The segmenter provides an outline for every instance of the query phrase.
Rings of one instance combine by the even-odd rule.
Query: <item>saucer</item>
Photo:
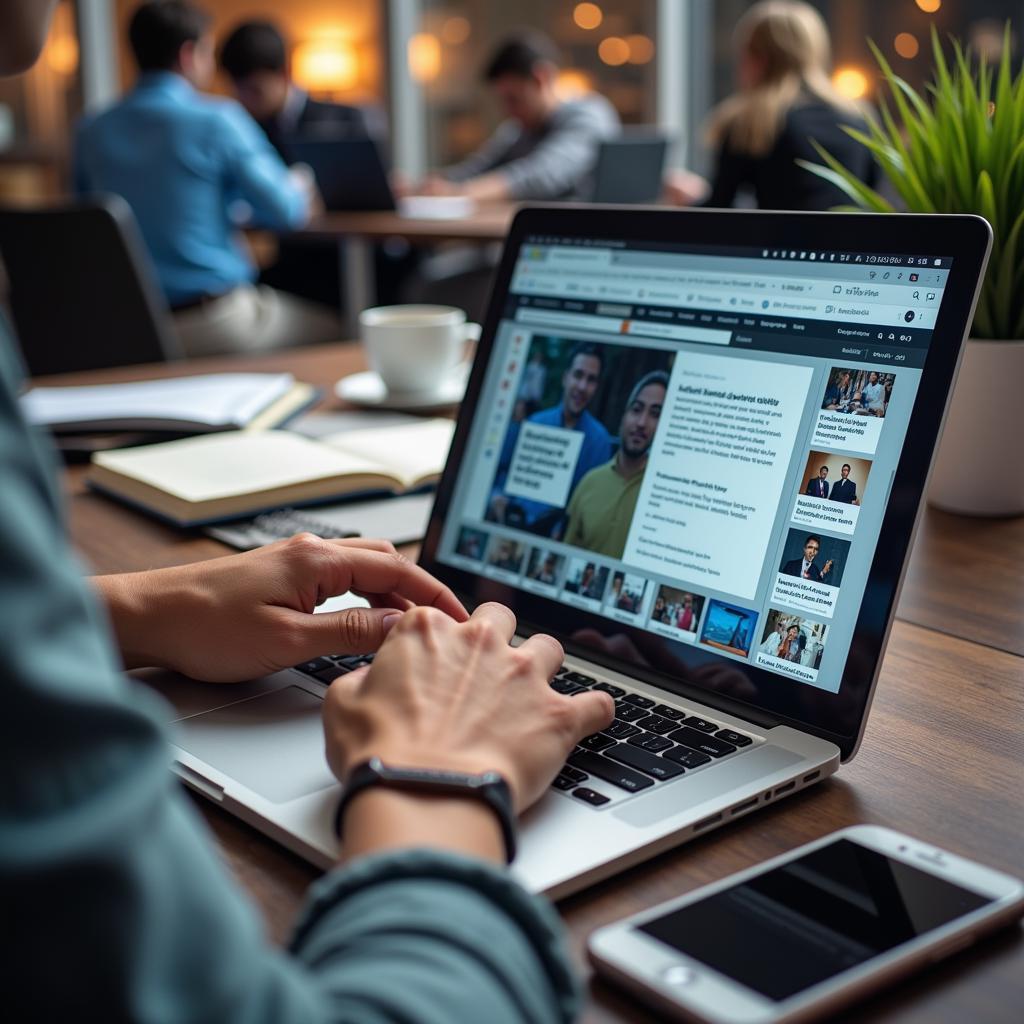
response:
[[[468,378],[468,364],[462,364],[454,369],[450,375],[435,390],[427,392],[389,392],[382,379],[376,372],[368,371],[351,375],[338,380],[334,389],[337,396],[346,402],[366,407],[397,410],[428,409],[459,404],[463,398]]]

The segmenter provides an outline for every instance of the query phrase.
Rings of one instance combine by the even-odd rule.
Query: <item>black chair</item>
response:
[[[0,253],[8,283],[8,303],[29,372],[33,376],[172,360],[183,355],[171,325],[167,305],[156,283],[149,258],[130,207],[120,196],[103,195],[70,204],[45,208],[0,208]]]

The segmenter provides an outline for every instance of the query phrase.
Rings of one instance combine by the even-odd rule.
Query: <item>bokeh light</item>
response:
[[[447,45],[460,45],[468,39],[471,33],[471,25],[469,20],[462,16],[453,16],[446,19],[442,25],[440,32],[441,38]]]
[[[603,12],[597,4],[589,2],[583,2],[576,5],[573,12],[573,19],[577,26],[586,30],[596,29],[603,21]]]
[[[408,61],[410,72],[415,80],[421,82],[429,82],[434,80],[439,76],[442,62],[441,45],[438,37],[430,33],[423,32],[413,35],[410,39],[408,45]]]
[[[917,7],[926,13],[935,13],[941,8],[941,0],[915,0]]]
[[[625,37],[629,50],[629,63],[637,65],[647,64],[653,59],[655,48],[653,41],[647,36],[642,34],[636,34]]]
[[[850,99],[859,99],[866,95],[868,88],[868,79],[864,72],[855,67],[848,66],[836,69],[832,77],[833,84],[840,93]]]
[[[917,38],[912,34],[908,32],[902,32],[896,35],[893,45],[896,52],[899,56],[908,59],[912,59],[918,55],[920,47]]]
[[[598,48],[599,58],[606,64],[613,66],[619,66],[624,64],[630,59],[630,46],[622,37],[610,36],[602,40]]]

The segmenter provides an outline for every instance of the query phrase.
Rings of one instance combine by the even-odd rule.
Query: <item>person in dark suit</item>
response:
[[[828,470],[827,466],[822,466],[819,471],[819,475],[808,480],[805,490],[806,495],[817,497],[824,499],[829,497],[829,483],[827,482]]]
[[[731,207],[741,192],[751,192],[760,209],[827,210],[850,201],[841,188],[806,169],[796,161],[823,162],[813,143],[817,142],[864,183],[874,187],[879,174],[869,151],[844,131],[848,126],[865,132],[869,129],[857,105],[835,89],[830,78],[830,45],[827,28],[819,12],[802,0],[771,0],[753,5],[736,24],[738,89],[712,112],[707,139],[718,151],[709,194],[702,199],[691,175],[684,172],[666,182],[667,197],[683,205],[698,201],[705,207]]]
[[[781,574],[810,580],[814,582],[825,583],[829,582],[826,578],[832,570],[833,560],[828,560],[820,569],[815,562],[820,549],[820,538],[811,534],[805,540],[803,559],[798,558],[785,562],[780,570]]]
[[[235,27],[221,46],[219,59],[239,101],[263,130],[270,142],[285,161],[289,164],[288,141],[304,137],[336,136],[386,138],[386,128],[382,114],[372,109],[315,100],[293,82],[290,75],[286,42],[280,30],[270,21],[245,21]],[[271,286],[338,309],[342,298],[340,292],[341,270],[337,245],[329,240],[281,239],[276,264],[261,271],[261,282]]]
[[[856,490],[856,483],[848,478],[852,467],[848,464],[844,464],[841,469],[841,480],[836,482],[832,485],[830,499],[848,504],[859,505]]]

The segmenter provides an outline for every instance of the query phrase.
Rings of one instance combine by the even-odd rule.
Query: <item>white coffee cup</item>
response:
[[[382,379],[390,394],[435,392],[455,368],[467,358],[467,342],[478,340],[481,328],[479,324],[468,322],[464,311],[454,307],[440,305],[409,304],[369,308],[359,315],[360,333],[368,364]]]

